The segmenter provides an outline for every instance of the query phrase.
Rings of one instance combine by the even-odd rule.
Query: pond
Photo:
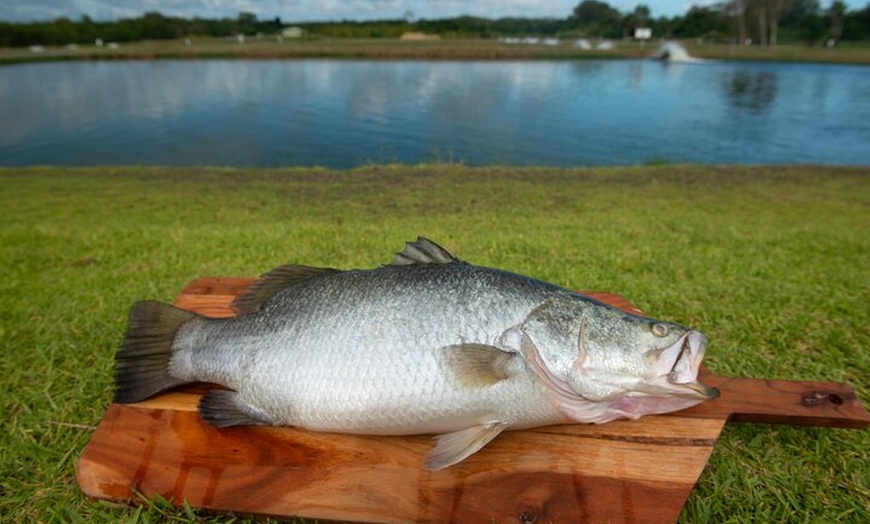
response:
[[[645,60],[520,61],[442,61],[245,60],[65,62],[0,66],[0,165],[91,165],[124,164],[253,166],[319,166],[343,168],[369,163],[461,162],[470,165],[518,165],[573,166],[673,162],[757,164],[790,163],[870,165],[870,68],[863,66],[746,62],[661,63]]]

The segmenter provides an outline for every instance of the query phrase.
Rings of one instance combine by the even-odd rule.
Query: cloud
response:
[[[302,0],[124,0],[3,0],[3,5],[0,11],[0,19],[16,21],[43,20],[61,17],[78,18],[85,15],[95,19],[106,20],[141,16],[144,12],[157,11],[168,16],[191,17],[235,17],[240,12],[252,12],[256,14],[271,17],[280,12],[292,10],[304,3],[317,3]]]
[[[75,10],[74,3],[72,0],[42,0],[30,1],[12,0],[5,3],[0,14],[0,19],[9,20],[38,20],[51,19],[61,16],[59,13],[68,13]]]
[[[507,17],[567,17],[580,0],[315,0],[0,0],[0,19],[16,21],[47,20],[62,17],[77,19],[84,15],[101,20],[136,17],[148,11],[157,11],[168,16],[217,18],[224,17],[235,18],[239,12],[252,12],[262,19],[269,19],[279,15],[282,19],[302,21],[347,19],[401,18],[409,11],[419,18],[440,18],[470,15],[492,18]],[[662,14],[671,16],[685,12],[684,6],[685,0],[661,0],[653,3],[634,0],[610,0],[609,4],[623,11],[630,11],[638,2],[650,5],[656,17]],[[692,0],[691,4],[708,3],[712,0]],[[857,0],[849,0],[849,4],[855,4]]]
[[[296,12],[310,19],[361,18],[401,18],[404,12],[409,9],[408,5],[414,3],[406,0],[301,0]],[[290,18],[296,18],[293,12],[289,12],[286,16]]]
[[[157,11],[168,16],[193,17],[235,17],[240,12],[252,12],[260,18],[270,18],[277,16],[291,20],[363,19],[380,18],[400,18],[410,11],[421,17],[431,18],[457,16],[465,14],[490,17],[511,16],[567,16],[573,7],[574,2],[563,0],[480,0],[472,2],[465,0],[4,0],[0,19],[19,21],[52,19],[63,16],[76,19],[84,15],[100,20],[135,17],[149,11]]]

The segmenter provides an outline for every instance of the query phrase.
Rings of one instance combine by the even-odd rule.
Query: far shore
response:
[[[99,47],[95,45],[74,45],[58,47],[0,48],[0,64],[7,64],[48,61],[88,60],[217,59],[293,59],[316,58],[396,60],[513,60],[638,59],[650,57],[663,41],[637,42],[612,41],[612,48],[599,48],[597,39],[588,39],[590,50],[579,46],[576,39],[545,43],[511,43],[494,39],[448,39],[404,40],[383,38],[363,39],[331,39],[307,38],[278,40],[274,35],[259,38],[251,37],[242,42],[232,39],[201,38],[123,43],[107,43]],[[844,45],[831,48],[818,46],[784,45],[769,47],[706,43],[693,40],[681,42],[692,56],[705,59],[783,61],[858,64],[870,64],[870,47]]]

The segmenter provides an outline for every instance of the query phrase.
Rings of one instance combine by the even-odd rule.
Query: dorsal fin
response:
[[[260,279],[246,289],[235,298],[230,307],[239,315],[258,311],[263,303],[280,291],[301,281],[314,276],[339,271],[332,268],[320,268],[301,265],[285,265],[272,270],[262,275]]]
[[[397,254],[391,265],[437,264],[444,264],[457,263],[462,262],[445,249],[432,241],[423,237],[419,236],[415,242],[406,242],[404,250]]]

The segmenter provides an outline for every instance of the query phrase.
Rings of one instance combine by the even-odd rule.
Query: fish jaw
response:
[[[696,397],[692,398],[680,396],[663,397],[657,396],[626,396],[614,401],[602,403],[600,419],[595,422],[605,422],[621,418],[626,418],[635,420],[648,415],[671,413],[692,407],[704,401],[708,397]]]
[[[694,406],[702,402],[719,396],[719,389],[705,385],[698,381],[697,377],[705,351],[707,340],[705,336],[698,331],[690,330],[673,345],[660,351],[659,360],[656,367],[659,374],[652,379],[644,382],[633,392],[608,404],[607,409],[620,416],[636,420],[642,416],[674,412]]]
[[[701,362],[704,356],[707,340],[705,336],[696,330],[690,330],[675,343],[668,347],[651,352],[649,356],[653,363],[651,367],[654,374],[639,384],[635,389],[635,395],[640,396],[644,394],[660,396],[664,395],[691,400],[701,401],[718,397],[719,393],[718,389],[704,385],[697,380]]]

